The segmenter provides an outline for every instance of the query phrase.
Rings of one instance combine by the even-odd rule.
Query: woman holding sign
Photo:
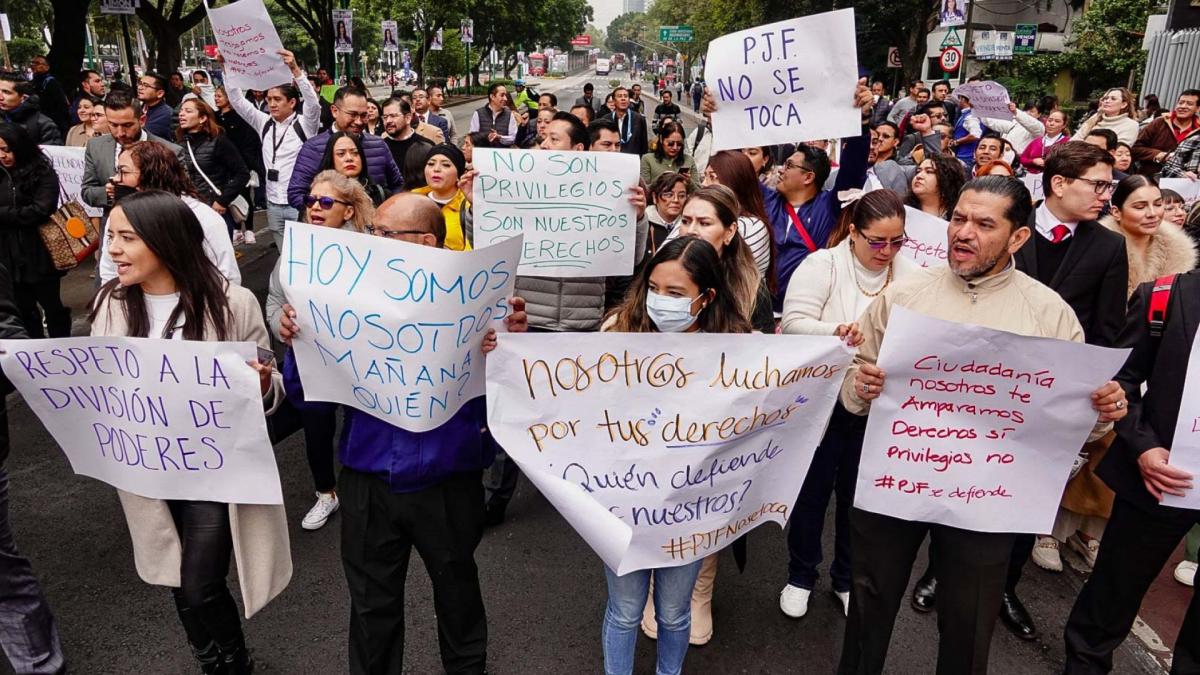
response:
[[[658,640],[656,672],[660,675],[681,673],[689,643],[704,644],[711,638],[711,596],[717,561],[715,555],[680,566],[641,570],[618,576],[612,569],[605,568],[609,596],[602,629],[605,674],[620,675],[633,673],[637,624],[640,620],[644,631]],[[678,332],[747,333],[752,330],[716,249],[704,237],[688,236],[666,243],[638,275],[620,307],[606,321],[601,330],[612,332]],[[693,626],[693,613],[702,613],[701,620],[707,625]],[[707,573],[700,580],[702,566]]]
[[[237,607],[226,583],[231,553],[236,559],[247,616],[258,611],[285,587],[292,573],[284,505],[250,505],[146,498],[119,491],[132,538],[137,571],[146,583],[171,586],[178,614],[190,645],[204,673],[250,674],[255,667],[246,646]],[[157,190],[125,196],[109,215],[107,247],[119,274],[100,289],[92,314],[92,335],[215,341],[250,341],[268,351],[269,340],[255,296],[250,291],[226,281],[204,252],[204,232],[192,211],[180,198]],[[258,372],[266,415],[274,411],[283,398],[282,380],[269,363],[248,363]]]
[[[830,237],[835,246],[812,253],[799,265],[786,290],[782,327],[784,334],[837,335],[852,348],[863,342],[856,319],[889,286],[919,273],[920,268],[910,259],[897,255],[906,243],[904,206],[896,192],[884,188],[860,196],[850,207],[844,208],[838,230]],[[836,492],[834,559],[830,569],[833,590],[848,615],[851,584],[850,511],[853,502],[867,418],[851,414],[839,403],[835,406],[833,415],[800,491],[788,531],[788,582],[780,594],[780,610],[787,616],[798,619],[806,614],[811,593],[819,577],[817,569],[822,560],[822,532],[829,501]]]

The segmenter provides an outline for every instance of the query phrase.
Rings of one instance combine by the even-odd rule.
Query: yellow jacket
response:
[[[446,234],[444,248],[451,250],[463,251],[472,249],[464,234],[463,221],[464,217],[469,218],[469,213],[471,206],[465,194],[460,189],[451,200],[442,207],[446,228]],[[431,195],[432,187],[425,186],[411,191],[416,194]]]

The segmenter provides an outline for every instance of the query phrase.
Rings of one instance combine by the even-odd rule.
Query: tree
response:
[[[150,31],[152,38],[152,44],[147,45],[150,50],[151,59],[154,63],[154,69],[161,73],[170,73],[178,68],[182,55],[181,36],[206,18],[205,6],[202,2],[195,0],[143,0],[136,11],[138,16]],[[79,36],[84,33],[82,15],[79,22]],[[79,61],[82,62],[82,48],[79,52]],[[64,3],[70,0],[56,0]]]
[[[334,30],[332,20],[333,0],[274,0],[276,5],[314,39],[319,64],[333,73],[336,62],[334,51]]]
[[[1104,85],[1128,82],[1132,88],[1136,76],[1144,70],[1147,54],[1141,47],[1145,27],[1154,3],[1143,0],[1093,0],[1081,18],[1075,22],[1067,54],[1070,68],[1089,82],[1098,82]]]
[[[83,62],[85,43],[83,37],[86,33],[86,18],[92,0],[52,0],[53,19],[51,34],[53,47],[47,56],[52,75],[69,91],[77,80],[77,76]]]
[[[649,27],[649,17],[644,13],[636,13],[632,12],[619,15],[609,24],[605,44],[609,51],[616,53],[626,53],[644,58],[646,49],[638,42],[643,42],[643,38]]]

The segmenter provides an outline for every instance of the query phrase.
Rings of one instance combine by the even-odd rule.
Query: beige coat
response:
[[[251,617],[286,587],[292,575],[292,564],[284,505],[230,504],[229,511],[235,560],[247,618]],[[147,583],[179,588],[181,581],[181,542],[166,502],[118,491],[130,530],[138,574]],[[230,285],[227,290],[232,317],[230,341],[251,341],[269,350],[270,343],[258,301],[252,292],[240,286]],[[100,307],[92,327],[92,336],[123,336],[129,331],[120,304],[109,301]],[[273,374],[271,390],[263,397],[268,415],[274,411],[284,399],[281,374],[277,371]]]
[[[1163,222],[1151,239],[1145,253],[1137,253],[1132,246],[1127,246],[1129,274],[1127,286],[1127,297],[1131,296],[1139,284],[1153,281],[1165,275],[1182,273],[1190,271],[1196,267],[1197,257],[1193,242],[1189,236],[1179,227],[1171,223]],[[1126,237],[1128,245],[1128,237],[1112,215],[1107,215],[1099,221],[1106,227]]]

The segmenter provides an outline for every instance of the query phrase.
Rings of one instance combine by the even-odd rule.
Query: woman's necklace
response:
[[[852,262],[852,272],[856,285],[862,294],[867,297],[872,298],[879,296],[888,286],[892,280],[893,276],[893,264],[889,263],[886,277],[884,283],[880,289],[874,292],[868,292],[860,283],[857,275],[857,271]]]

